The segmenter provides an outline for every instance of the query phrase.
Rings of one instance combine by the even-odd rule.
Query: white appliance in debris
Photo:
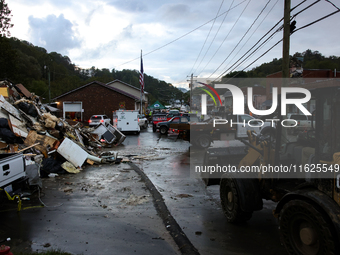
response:
[[[0,154],[0,188],[4,187],[19,179],[24,178],[26,177],[25,168],[25,162],[24,157],[22,154],[16,153],[7,153],[3,154]]]
[[[140,127],[138,123],[138,119],[139,111],[135,110],[118,110],[113,113],[113,121],[114,127],[116,127],[119,131],[124,132],[129,132],[140,133]]]

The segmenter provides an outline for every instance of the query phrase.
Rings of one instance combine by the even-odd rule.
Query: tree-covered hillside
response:
[[[51,93],[52,98],[59,95],[95,80],[105,83],[118,79],[139,88],[139,70],[125,70],[119,71],[114,69],[110,70],[106,68],[100,69],[93,67],[89,69],[83,69],[76,66],[68,56],[64,56],[56,52],[48,53],[44,48],[36,46],[26,41],[23,41],[16,38],[7,38],[0,35],[0,79],[8,79],[15,83],[22,83],[29,91],[33,92],[42,97],[48,99],[49,81],[50,79]],[[188,95],[170,84],[145,74],[145,89],[149,94],[149,102],[152,103],[158,100],[164,104],[170,104],[172,100],[183,99],[187,101]],[[307,50],[302,53],[295,53],[291,58],[291,65],[301,65],[306,69],[335,69],[340,70],[340,57],[334,56],[326,57],[317,51]],[[236,73],[238,77],[252,77],[250,78],[265,77],[268,75],[282,70],[282,59],[275,59],[268,63],[264,63],[257,67],[249,71],[236,72],[230,73],[224,77],[233,77]]]
[[[139,70],[126,70],[118,71],[114,69],[110,70],[106,68],[100,69],[93,67],[89,69],[83,69],[78,67],[72,62],[68,56],[63,56],[56,52],[48,53],[44,48],[35,46],[26,41],[22,41],[16,38],[12,38],[0,37],[0,79],[8,79],[15,83],[21,83],[30,91],[44,98],[48,99],[48,84],[50,79],[51,93],[52,98],[59,95],[95,80],[105,83],[118,79],[139,88]],[[145,89],[149,94],[149,98],[151,103],[158,100],[165,104],[170,104],[172,99],[183,99],[183,92],[178,89],[171,84],[159,80],[149,75],[145,74]]]
[[[301,53],[296,53],[290,57],[290,66],[301,66],[305,69],[329,69],[333,70],[335,69],[340,70],[340,57],[336,56],[325,57],[319,52],[308,49]],[[257,78],[266,77],[267,75],[282,71],[282,58],[279,59],[275,58],[270,62],[261,64],[260,66],[256,67],[251,70],[247,71],[235,71],[230,73],[222,78],[230,78],[235,76],[241,78]]]

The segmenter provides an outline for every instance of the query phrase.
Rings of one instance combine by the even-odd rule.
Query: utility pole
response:
[[[283,79],[288,78],[290,77],[289,64],[289,59],[290,39],[290,16],[291,0],[284,0],[284,13],[283,42],[283,56],[282,77]]]
[[[282,81],[281,86],[287,87],[288,85],[288,78],[290,78],[289,61],[290,36],[290,10],[291,0],[284,0],[284,9],[283,40],[283,50],[282,77]],[[281,136],[279,135],[276,140],[276,145],[275,150],[279,151],[280,150],[281,142]],[[275,153],[275,163],[276,165],[279,161],[279,153]],[[277,134],[280,134],[282,130],[282,126],[281,125],[277,125]],[[282,120],[282,116],[280,116],[280,121]]]
[[[51,93],[50,78],[50,69],[48,66],[48,76],[49,90],[49,105],[51,105]]]
[[[192,114],[192,104],[193,90],[193,82],[194,82],[193,78],[194,78],[193,74],[191,74],[190,85],[190,111]],[[195,77],[197,77],[196,75]]]

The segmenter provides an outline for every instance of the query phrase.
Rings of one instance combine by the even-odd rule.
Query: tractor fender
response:
[[[339,240],[340,236],[340,206],[330,197],[324,193],[316,189],[310,188],[306,188],[308,189],[303,189],[288,193],[282,198],[276,207],[274,214],[279,215],[282,209],[286,203],[292,200],[296,200],[296,199],[305,201],[310,203],[321,212],[322,212],[327,216],[329,220],[332,224]]]
[[[259,186],[258,179],[233,178],[234,183],[235,182],[237,190],[239,195],[240,203],[241,210],[245,212],[251,212],[255,211],[260,210],[263,208],[263,203],[261,195]]]

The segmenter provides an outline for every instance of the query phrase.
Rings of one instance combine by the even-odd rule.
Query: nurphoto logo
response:
[[[309,90],[303,88],[293,87],[281,87],[281,114],[282,116],[286,115],[286,106],[290,104],[295,105],[301,112],[307,116],[311,116],[312,115],[302,104],[309,102],[311,98],[311,94]],[[233,115],[245,114],[245,110],[244,108],[245,104],[244,100],[245,96],[240,88],[234,85],[228,84],[216,84],[214,88],[219,88],[226,89],[230,90],[233,100]],[[262,110],[255,109],[252,98],[253,98],[253,88],[248,86],[247,91],[247,104],[250,112],[256,115],[261,116],[266,116],[271,114],[275,112],[277,108],[278,104],[277,100],[278,92],[278,88],[273,86],[272,95],[273,101],[270,109]],[[201,115],[207,115],[207,94],[201,94]],[[306,95],[304,98],[299,98],[289,99],[286,95],[290,93],[298,93]],[[216,124],[224,124],[228,123],[228,120],[220,119],[216,119],[214,122],[214,128]],[[271,121],[273,128],[275,122],[279,121],[279,119],[266,119],[266,121]],[[255,119],[250,121],[255,121],[261,123],[260,127],[265,123],[259,119]],[[287,120],[284,120],[281,122],[282,126],[287,126],[283,123]],[[295,121],[295,125],[288,127],[294,127],[297,125],[297,121]],[[214,90],[212,91],[216,94],[218,93]],[[245,126],[245,122],[241,123]],[[251,126],[251,122],[247,124]],[[231,125],[233,124],[231,119]],[[233,123],[236,124],[241,124],[239,123]],[[219,101],[220,99],[218,95]]]

